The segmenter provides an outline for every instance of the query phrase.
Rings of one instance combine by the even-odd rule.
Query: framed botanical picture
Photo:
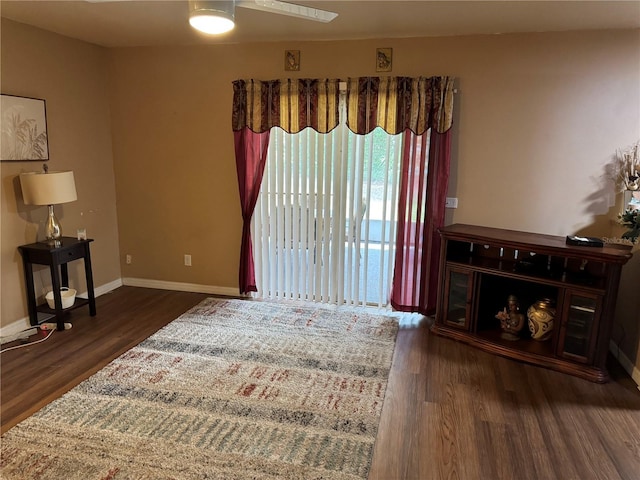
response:
[[[284,67],[285,71],[300,71],[300,50],[286,50],[284,60]]]
[[[376,48],[376,72],[392,72],[392,48]]]
[[[1,94],[0,98],[1,138],[0,161],[49,161],[45,100],[41,99]]]

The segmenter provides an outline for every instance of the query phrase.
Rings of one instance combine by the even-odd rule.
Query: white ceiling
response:
[[[640,28],[640,0],[610,1],[365,1],[358,0],[340,1],[293,1],[299,4],[333,11],[340,14],[333,22],[326,24],[243,8],[236,8],[236,28],[230,33],[217,37],[207,37],[194,31],[188,24],[188,1],[123,0],[104,3],[93,3],[82,0],[68,1],[53,1],[31,0],[13,1],[1,0],[0,13],[3,17],[99,45],[111,47],[288,41],[387,38],[575,30]]]

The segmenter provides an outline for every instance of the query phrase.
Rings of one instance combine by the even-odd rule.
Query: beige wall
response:
[[[107,66],[104,49],[3,19],[1,29],[1,93],[46,99],[50,160],[48,164],[51,170],[73,170],[79,200],[56,207],[56,214],[61,222],[64,235],[75,236],[77,228],[86,228],[89,237],[95,239],[91,247],[94,282],[97,287],[120,279],[120,271],[110,124],[107,96]],[[42,162],[4,162],[0,164],[1,183],[1,323],[3,327],[26,318],[27,312],[23,269],[17,246],[43,239],[47,207],[24,206],[17,178],[20,172],[41,170]],[[87,291],[81,261],[69,263],[70,285],[82,292]],[[51,285],[49,272],[46,267],[36,267],[35,279],[37,292],[41,294]]]
[[[374,75],[375,47],[393,47],[393,75],[452,75],[458,78],[450,195],[459,197],[459,208],[448,215],[448,222],[471,223],[559,235],[578,232],[606,237],[622,233],[610,220],[615,217],[616,199],[603,171],[616,149],[637,141],[640,128],[640,34],[639,30],[333,42],[109,49],[104,63],[97,66],[108,70],[120,254],[121,277],[236,290],[241,225],[231,128],[232,80],[239,78],[340,77]],[[638,319],[634,310],[618,314],[619,327],[627,333],[622,349],[637,365],[638,330],[629,326]],[[640,265],[625,272],[622,304],[626,309],[637,297],[632,283],[640,279]],[[284,49],[301,50],[301,72],[283,71]],[[192,254],[193,267],[183,267],[183,254]],[[94,51],[96,62],[100,51],[75,42],[75,48]],[[125,254],[133,255],[132,265],[124,264]]]
[[[283,53],[286,48],[301,49],[302,67],[298,77],[375,75],[373,58],[376,46],[394,47],[394,75],[452,74],[459,78],[456,133],[450,194],[459,196],[460,205],[449,220],[560,235],[577,232],[610,235],[615,199],[603,172],[614,151],[637,140],[640,129],[640,61],[637,53],[640,42],[638,31],[583,33],[505,35],[433,39],[414,39],[262,45],[119,49],[110,49],[111,95],[119,220],[122,253],[133,254],[134,264],[122,267],[124,277],[137,277],[235,287],[240,221],[230,116],[232,94],[231,81],[237,78],[278,78],[291,73],[283,71]],[[182,266],[185,252],[194,255],[192,268]]]

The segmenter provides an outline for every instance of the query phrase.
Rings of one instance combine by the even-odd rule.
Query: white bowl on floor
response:
[[[74,304],[77,291],[74,289],[63,287],[60,291],[61,295],[62,307],[66,309],[70,307]],[[44,296],[50,309],[55,309],[55,302],[54,298],[53,291],[50,291]]]

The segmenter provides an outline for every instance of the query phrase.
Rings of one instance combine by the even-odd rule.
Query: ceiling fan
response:
[[[221,34],[229,31],[235,27],[234,19],[236,6],[246,8],[326,23],[330,22],[339,15],[334,12],[308,7],[278,0],[189,0],[189,22],[191,26],[200,31],[209,34]],[[92,3],[103,3],[128,0],[85,0]]]
[[[198,0],[189,0],[189,23],[197,30],[210,34],[218,34],[227,32],[234,28],[234,22],[235,6],[247,8],[327,23],[337,17],[337,13],[304,6],[277,0],[229,0],[225,1],[215,0],[202,1]]]

